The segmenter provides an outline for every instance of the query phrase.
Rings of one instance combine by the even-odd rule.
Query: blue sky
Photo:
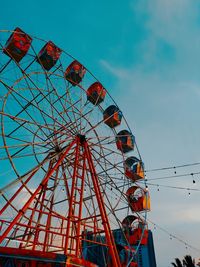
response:
[[[28,33],[44,39],[51,39],[58,45],[78,59],[99,78],[115,99],[125,115],[135,135],[147,169],[157,167],[168,166],[200,161],[199,149],[200,145],[200,118],[199,113],[200,89],[200,2],[196,0],[132,0],[128,1],[110,0],[95,1],[89,0],[66,1],[62,0],[52,1],[23,1],[17,2],[12,0],[1,2],[1,29],[13,29],[18,26]],[[152,212],[148,215],[151,220],[192,245],[200,247],[199,225],[200,221],[199,204],[199,193],[192,193],[189,198],[187,192],[168,189],[162,189],[158,192],[153,187],[151,191],[152,205]],[[184,244],[171,239],[161,231],[155,230],[154,235],[158,267],[168,267],[174,257],[181,257],[188,253],[196,257],[200,257],[200,253],[185,248]],[[178,186],[191,187],[191,179],[186,178],[182,180],[165,180],[163,184]],[[153,178],[153,174],[149,174],[148,179]],[[200,189],[199,181],[195,186]],[[185,170],[186,174],[191,170]]]

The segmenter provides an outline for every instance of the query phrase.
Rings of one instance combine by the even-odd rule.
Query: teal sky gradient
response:
[[[200,114],[199,110],[200,102],[200,1],[196,0],[106,0],[97,1],[87,0],[67,1],[63,0],[19,1],[10,0],[1,2],[1,11],[0,28],[12,30],[18,26],[28,33],[44,39],[53,41],[80,61],[97,77],[110,92],[122,110],[136,136],[137,141],[147,169],[156,168],[193,162],[200,162]],[[189,198],[187,191],[162,188],[159,192],[154,187],[150,187],[152,202],[152,212],[148,214],[151,220],[192,245],[200,249],[200,233],[199,229],[200,221],[199,203],[200,199],[199,192],[193,192]],[[195,257],[200,257],[200,253],[186,248],[184,244],[171,239],[160,230],[154,230],[154,237],[158,267],[168,267],[174,258],[190,254]],[[200,188],[199,177],[196,177],[197,183],[193,185],[190,178],[186,177],[182,179],[159,181],[160,184]],[[173,175],[173,171],[164,173],[149,174],[148,179],[165,175]],[[193,171],[194,170],[180,170],[180,173]]]

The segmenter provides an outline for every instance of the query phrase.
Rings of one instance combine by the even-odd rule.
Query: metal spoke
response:
[[[0,50],[2,54],[2,61],[0,65],[1,108],[0,113],[1,124],[0,143],[0,159],[3,171],[0,175],[8,179],[8,185],[0,189],[0,237],[1,247],[23,251],[27,250],[30,255],[39,251],[45,255],[63,254],[67,257],[80,260],[79,265],[84,265],[87,258],[83,259],[83,249],[90,251],[90,246],[94,252],[96,248],[102,251],[101,264],[108,265],[108,257],[110,266],[121,266],[113,231],[114,227],[118,229],[127,247],[129,246],[128,239],[123,229],[122,221],[131,211],[126,191],[133,185],[143,189],[145,181],[133,183],[124,172],[124,162],[129,155],[124,155],[116,142],[117,128],[111,128],[104,123],[103,114],[105,109],[111,105],[117,105],[106,89],[106,97],[100,104],[95,103],[90,102],[86,89],[92,84],[98,81],[90,71],[86,69],[86,73],[84,77],[84,66],[71,56],[50,42],[34,37],[30,37],[35,41],[30,44],[29,49],[19,61],[16,54],[12,52],[14,45],[8,48],[8,41],[4,47],[0,42]],[[70,76],[66,75],[65,66],[75,60],[74,69],[70,67]],[[122,117],[120,129],[126,129],[131,132],[126,120]],[[141,157],[136,144],[136,150],[131,152],[130,156]],[[132,212],[136,217],[141,218],[141,212]],[[5,36],[14,32],[0,31]],[[140,244],[135,244],[136,251]],[[23,32],[23,37],[29,37]]]

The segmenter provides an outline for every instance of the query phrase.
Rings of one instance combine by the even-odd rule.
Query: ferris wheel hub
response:
[[[55,148],[55,152],[57,152],[57,153],[61,152],[61,149],[59,145],[56,145]]]
[[[86,140],[86,136],[81,134],[77,134],[77,136],[79,139],[81,144],[83,144]]]

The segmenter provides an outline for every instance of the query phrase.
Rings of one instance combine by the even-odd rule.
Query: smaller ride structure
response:
[[[77,266],[88,267],[138,267],[138,250],[140,246],[147,246],[148,240],[148,229],[145,216],[150,209],[150,200],[149,191],[144,187],[145,183],[144,166],[133,135],[120,109],[102,84],[88,71],[84,65],[66,53],[51,41],[46,42],[30,36],[19,28],[11,32],[5,44],[0,44],[2,60],[0,72],[0,86],[3,102],[0,115],[1,119],[1,134],[0,149],[4,154],[0,155],[0,161],[4,160],[5,173],[9,183],[0,190],[1,203],[0,210],[0,267],[73,267]]]

